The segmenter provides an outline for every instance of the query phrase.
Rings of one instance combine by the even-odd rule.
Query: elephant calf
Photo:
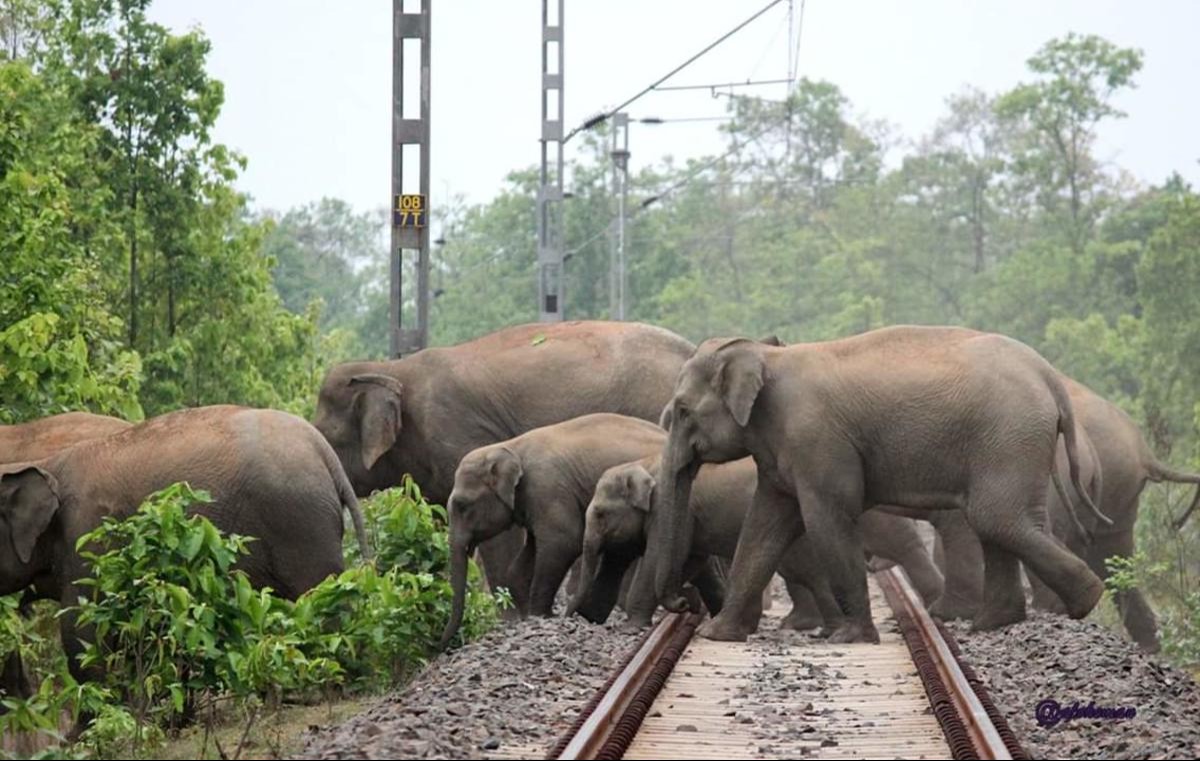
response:
[[[568,569],[580,555],[584,536],[585,510],[601,474],[611,466],[644,457],[663,448],[667,434],[653,422],[611,413],[596,413],[535,429],[506,441],[473,450],[464,457],[458,467],[448,505],[451,543],[451,580],[454,591],[453,611],[443,636],[443,646],[452,639],[461,623],[465,602],[466,561],[476,545],[516,525],[526,528],[527,541],[507,575],[513,585],[510,589],[518,608],[536,615],[551,616],[554,597]],[[604,575],[614,601],[627,561],[619,568],[606,569]]]
[[[609,551],[637,555],[644,552],[661,462],[660,453],[648,458],[609,469],[597,484],[596,493],[587,511],[581,586],[571,602],[572,611],[585,601],[601,556]],[[706,567],[702,560],[710,555],[733,559],[743,524],[757,486],[757,469],[751,457],[730,462],[701,466],[691,493],[689,505],[692,515],[690,569],[703,574]],[[799,536],[784,554],[779,570],[793,599],[793,608],[782,624],[786,628],[808,629],[823,624],[830,631],[840,626],[842,616],[806,535]],[[860,517],[859,525],[867,551],[903,564],[923,597],[932,601],[941,593],[942,579],[911,521],[871,510]],[[652,550],[639,568],[625,608],[632,622],[646,625],[656,605],[653,583],[655,554]],[[751,629],[756,625],[760,612],[755,608],[746,623]],[[698,587],[703,593],[710,584],[701,576]],[[714,615],[720,611],[707,601],[711,591],[705,601]]]
[[[0,554],[0,594],[13,594],[34,584],[42,596],[52,596],[68,606],[89,589],[75,582],[88,576],[87,565],[75,550],[77,540],[110,516],[130,516],[148,496],[178,481],[209,492],[214,502],[195,506],[194,512],[208,517],[220,530],[257,538],[239,564],[256,586],[268,586],[291,599],[344,568],[342,507],[350,510],[360,546],[367,552],[362,517],[352,489],[333,451],[321,435],[304,420],[283,412],[224,406],[181,410],[158,417],[111,436],[84,442],[39,461],[0,468],[0,543],[11,550]],[[74,615],[61,616],[62,639],[73,671],[82,679],[75,656],[81,649]]]

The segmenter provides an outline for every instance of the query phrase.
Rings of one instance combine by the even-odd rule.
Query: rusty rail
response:
[[[994,708],[990,711],[961,667],[956,656],[899,565],[874,574],[895,615],[926,690],[932,707],[942,727],[955,759],[1001,759],[1026,758],[1015,737]],[[997,717],[1004,726],[997,728],[992,716]]]
[[[695,614],[670,613],[662,618],[615,679],[602,694],[590,713],[569,739],[556,745],[549,758],[564,759],[619,759],[628,746],[658,693],[686,648],[701,618]]]

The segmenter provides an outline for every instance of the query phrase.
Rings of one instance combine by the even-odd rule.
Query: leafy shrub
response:
[[[300,688],[322,683],[337,671],[336,663],[309,662],[301,648],[292,648],[286,660],[262,660],[263,639],[277,633],[271,630],[286,622],[286,611],[272,617],[272,609],[286,606],[266,590],[254,591],[246,574],[232,569],[250,539],[238,536],[225,536],[203,516],[184,514],[191,505],[210,501],[208,494],[177,483],[149,498],[135,515],[123,521],[107,517],[100,527],[81,538],[76,548],[89,563],[92,577],[79,581],[97,593],[80,601],[78,623],[94,632],[80,662],[85,667],[100,667],[110,688],[122,691],[140,719],[156,716],[174,720],[195,707],[201,693],[245,696],[270,690],[277,682]],[[307,684],[298,682],[298,674],[313,680]]]
[[[448,518],[443,506],[428,503],[411,477],[406,475],[401,485],[375,493],[361,504],[368,535],[375,552],[375,565],[382,570],[398,569],[406,572],[439,574],[447,570],[449,559],[449,542],[446,527]],[[360,550],[349,535],[347,552],[355,561],[361,558]]]
[[[82,635],[89,639],[80,662],[101,674],[99,683],[78,684],[70,675],[62,656],[31,698],[3,700],[9,712],[0,717],[0,729],[55,734],[62,712],[93,717],[81,741],[94,757],[121,757],[145,751],[162,737],[162,729],[192,716],[212,716],[204,710],[225,699],[256,708],[246,712],[253,723],[261,705],[277,707],[285,694],[306,694],[334,689],[382,689],[411,674],[434,650],[451,609],[452,591],[444,575],[449,555],[442,508],[425,503],[414,483],[377,494],[363,504],[379,565],[357,565],[311,589],[294,603],[275,596],[269,589],[254,589],[245,574],[233,568],[253,538],[224,535],[203,516],[187,515],[190,507],[210,501],[208,494],[178,483],[148,498],[136,514],[124,520],[107,519],[76,545],[90,566],[91,575],[80,582],[93,590],[75,609]],[[17,597],[0,598],[0,649],[34,654],[46,641],[18,612]],[[467,616],[460,637],[465,640],[485,632],[497,620],[498,602],[480,590],[478,569],[471,566]]]

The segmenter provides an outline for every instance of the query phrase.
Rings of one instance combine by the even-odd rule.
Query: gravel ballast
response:
[[[580,710],[645,634],[621,629],[622,615],[614,614],[607,625],[593,625],[579,618],[535,618],[500,626],[483,638],[435,661],[404,689],[385,698],[355,718],[336,727],[318,729],[307,739],[300,758],[442,758],[475,759],[498,755],[540,757],[575,720]]]
[[[1033,758],[1194,759],[1200,756],[1200,687],[1187,672],[1168,666],[1157,656],[1142,654],[1135,645],[1100,624],[1032,610],[1028,621],[991,632],[970,632],[969,625],[958,621],[949,625],[964,654],[989,689],[993,699]],[[1061,710],[1072,706],[1136,710],[1136,716],[1120,720],[1076,718],[1041,727],[1036,716],[1043,701],[1056,701]],[[1052,718],[1052,708],[1045,704],[1041,709],[1044,718]]]

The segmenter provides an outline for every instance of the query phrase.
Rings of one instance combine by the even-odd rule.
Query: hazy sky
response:
[[[1159,182],[1175,169],[1200,185],[1200,49],[1194,34],[1200,27],[1200,1],[1119,2],[1113,0],[806,0],[798,73],[835,82],[847,94],[856,112],[894,123],[907,138],[919,137],[945,111],[944,99],[968,83],[996,93],[1027,77],[1023,62],[1046,40],[1069,32],[1094,33],[1146,52],[1137,88],[1118,100],[1130,118],[1107,126],[1101,134],[1100,156],[1130,170],[1143,182]],[[226,84],[226,102],[215,137],[247,155],[250,164],[239,183],[262,207],[282,209],[332,195],[364,209],[387,204],[390,190],[391,2],[384,0],[156,0],[151,17],[179,31],[198,24],[213,42],[209,70]],[[499,189],[508,170],[535,164],[538,158],[540,1],[536,0],[433,0],[432,203],[459,192],[472,201],[485,201]],[[763,0],[566,0],[566,108],[568,128],[603,107],[617,105],[767,3]],[[787,69],[787,2],[783,3],[671,81],[683,84],[784,77]],[[632,126],[630,145],[634,170],[670,154],[679,159],[723,150],[713,122]],[[652,94],[628,109],[633,116],[698,117],[723,115],[726,101],[702,92]],[[782,84],[748,91],[768,97],[783,97]]]

